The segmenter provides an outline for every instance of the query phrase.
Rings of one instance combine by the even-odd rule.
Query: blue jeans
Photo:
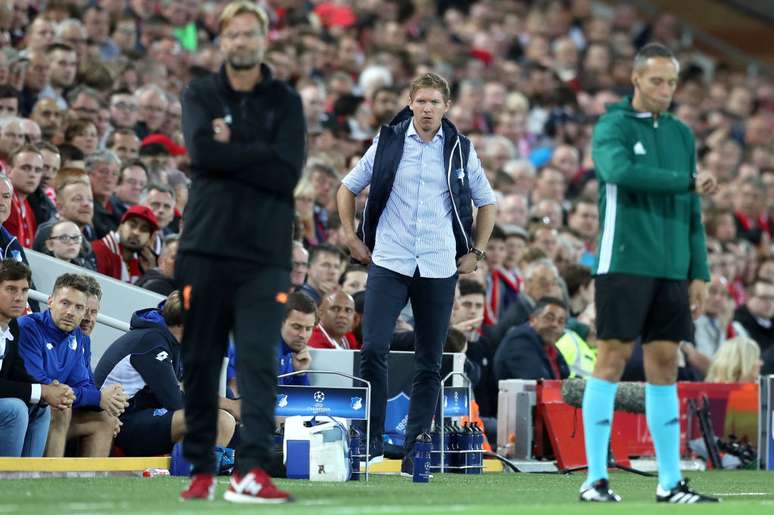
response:
[[[0,398],[0,456],[7,457],[41,457],[44,453],[50,422],[50,407],[37,405],[31,406],[17,398]]]
[[[383,432],[387,398],[388,374],[387,359],[397,318],[410,298],[415,320],[415,371],[408,416],[404,449],[408,456],[419,434],[430,430],[440,390],[440,374],[443,349],[446,340],[458,275],[438,279],[422,278],[417,273],[412,277],[405,276],[371,263],[368,275],[363,320],[363,332],[364,344],[361,350],[361,376],[371,383],[371,440],[381,441]]]

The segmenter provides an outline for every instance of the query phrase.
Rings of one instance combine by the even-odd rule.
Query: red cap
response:
[[[152,231],[156,231],[159,230],[158,222],[154,213],[149,207],[141,205],[136,205],[130,207],[124,214],[121,219],[121,223],[132,217],[136,217],[144,219],[151,225]]]
[[[164,146],[172,156],[178,156],[185,155],[187,152],[185,147],[175,144],[169,136],[159,133],[155,133],[147,136],[142,140],[141,145],[142,146],[153,144],[160,144]]]

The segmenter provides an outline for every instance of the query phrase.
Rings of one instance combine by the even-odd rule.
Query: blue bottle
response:
[[[431,461],[431,472],[439,472],[441,463],[441,432],[440,428],[437,424],[431,433],[432,446]]]
[[[469,468],[465,470],[467,474],[480,474],[483,470],[483,439],[484,435],[482,430],[475,421],[468,426],[471,428],[471,451],[469,454],[468,464]]]
[[[172,449],[170,465],[170,472],[172,476],[190,476],[191,470],[191,464],[185,458],[183,454],[183,445],[182,441],[176,443]]]
[[[421,433],[416,440],[414,448],[413,471],[413,482],[418,483],[428,483],[430,479],[430,471],[432,444],[431,437],[426,433]]]

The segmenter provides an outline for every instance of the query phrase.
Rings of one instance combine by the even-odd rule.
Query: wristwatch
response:
[[[472,253],[476,256],[477,260],[477,261],[481,261],[485,259],[487,255],[485,251],[472,247],[470,250],[471,254]]]

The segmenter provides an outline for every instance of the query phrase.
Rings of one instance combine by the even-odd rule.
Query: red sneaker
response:
[[[279,490],[272,482],[270,477],[260,468],[255,468],[243,477],[235,470],[232,474],[229,487],[224,495],[224,500],[236,503],[256,503],[275,504],[284,503],[292,500],[289,493]]]
[[[192,477],[191,482],[187,490],[181,492],[180,497],[181,500],[214,500],[216,484],[215,477],[211,474],[197,474]]]

